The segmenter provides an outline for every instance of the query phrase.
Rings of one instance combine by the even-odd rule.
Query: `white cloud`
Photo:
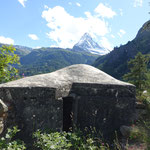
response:
[[[46,5],[43,6],[45,7],[43,8],[48,9],[48,6]]]
[[[143,0],[134,0],[133,7],[142,7],[143,3]]]
[[[32,39],[33,40],[37,40],[40,39],[36,36],[38,35],[33,34],[28,34],[28,37]]]
[[[42,13],[42,17],[47,21],[47,25],[50,29],[50,32],[48,33],[47,34],[50,39],[56,42],[59,47],[68,48],[66,47],[70,48],[80,39],[82,35],[86,32],[90,33],[93,36],[105,36],[109,31],[108,24],[103,20],[105,19],[100,19],[99,17],[95,15],[91,15],[91,13],[89,12],[85,12],[86,17],[75,17],[66,12],[64,8],[60,6],[57,6],[53,8],[49,8],[48,10],[44,10]]]
[[[106,6],[102,3],[100,3],[95,9],[94,11],[99,15],[97,16],[100,16],[104,18],[104,17],[109,18],[113,18],[116,14],[116,12],[111,9],[111,8]]]
[[[112,33],[111,36],[112,38],[116,38],[115,37]]]
[[[3,36],[0,36],[0,43],[7,44],[14,44],[14,40],[10,38],[7,38]]]
[[[38,46],[36,47],[32,48],[35,49],[39,49],[43,47]]]
[[[121,17],[122,15],[123,17],[123,10],[121,9],[119,9]]]
[[[18,0],[19,3],[24,7],[25,7],[25,2],[28,0]]]
[[[127,34],[125,33],[127,32],[122,29],[120,29],[120,32],[119,30],[118,34],[121,38],[124,34]]]
[[[88,12],[84,12],[84,14],[85,14],[87,18],[91,18],[92,17],[91,13],[87,11]]]
[[[127,33],[122,29],[120,29],[120,33],[123,34]]]
[[[100,42],[103,47],[109,49],[107,50],[112,50],[113,48],[113,47],[106,37],[102,37],[100,41]]]
[[[79,7],[81,7],[81,4],[77,2],[76,5]]]
[[[51,48],[58,48],[58,45],[50,45]]]

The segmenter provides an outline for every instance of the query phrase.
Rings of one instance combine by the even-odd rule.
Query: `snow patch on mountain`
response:
[[[98,45],[98,43],[96,43],[93,39],[89,34],[90,33],[85,33],[81,38],[78,43],[73,46],[73,50],[78,51],[83,51],[88,52],[94,54],[103,55],[109,52],[109,50],[105,48]]]

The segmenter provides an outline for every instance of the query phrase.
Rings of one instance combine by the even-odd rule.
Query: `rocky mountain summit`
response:
[[[99,46],[99,44],[95,42],[91,36],[89,35],[91,34],[85,33],[81,38],[78,43],[75,44],[73,48],[74,51],[82,51],[89,52],[93,54],[103,55],[109,52],[106,48]]]
[[[137,33],[136,39],[141,38],[146,36],[150,37],[150,20],[145,23],[144,24],[138,32],[138,35]]]

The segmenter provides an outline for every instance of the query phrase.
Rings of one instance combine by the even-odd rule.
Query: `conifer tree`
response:
[[[130,72],[124,75],[123,78],[125,80],[135,85],[137,90],[137,94],[140,95],[141,95],[141,93],[145,88],[147,84],[148,78],[147,74],[148,72],[147,67],[150,57],[149,55],[142,55],[141,52],[138,52],[134,59],[130,60],[128,63],[128,67],[130,71]]]

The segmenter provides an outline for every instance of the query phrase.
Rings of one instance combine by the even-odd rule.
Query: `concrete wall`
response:
[[[131,86],[127,87],[128,86],[105,85],[89,84],[81,84],[77,83],[72,85],[72,89],[71,89],[70,94],[71,96],[73,92],[74,93],[76,94],[77,108],[77,112],[74,113],[76,114],[77,126],[78,126],[83,129],[86,127],[91,127],[89,126],[95,127],[102,132],[103,132],[104,136],[107,137],[111,136],[114,131],[119,129],[121,125],[128,125],[132,123],[133,119],[132,118],[134,112],[135,114],[135,88]]]
[[[13,126],[17,124],[22,131],[23,137],[28,137],[32,135],[32,133],[38,129],[50,129],[63,130],[63,97],[73,97],[73,105],[72,107],[74,123],[83,130],[86,127],[96,127],[96,129],[102,131],[105,137],[109,137],[114,131],[119,129],[123,125],[128,125],[132,123],[132,116],[135,111],[135,87],[133,86],[109,85],[89,84],[72,83],[74,84],[58,89],[37,87],[33,88],[0,88],[0,98],[9,106],[8,116],[6,120],[6,125],[9,127]]]
[[[0,88],[0,97],[4,102],[5,103],[10,106],[8,113],[8,116],[6,120],[8,122],[4,123],[9,127],[16,125],[18,125],[18,128],[21,129],[22,134],[23,132],[23,137],[28,137],[32,135],[32,133],[38,129],[44,130],[47,129],[54,129],[61,130],[62,128],[62,123],[63,119],[62,112],[62,101],[56,100],[55,99],[55,89],[49,88],[41,88],[35,87],[37,88]]]

